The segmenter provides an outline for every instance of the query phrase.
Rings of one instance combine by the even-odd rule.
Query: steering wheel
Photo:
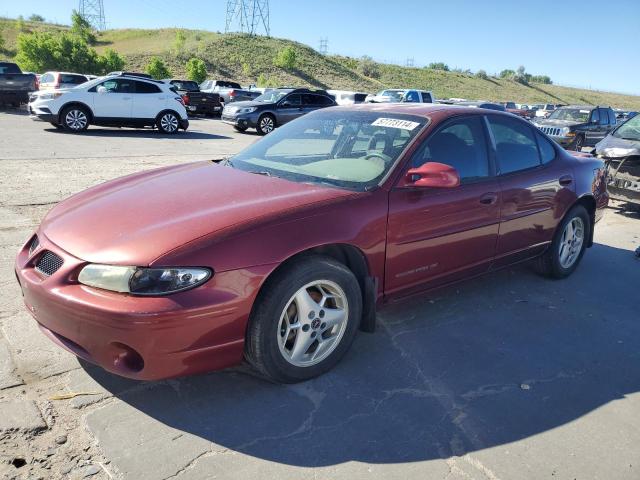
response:
[[[389,156],[383,153],[375,151],[370,151],[363,157],[367,160],[371,160],[375,158],[381,159],[385,164],[389,164],[392,160],[393,159]]]

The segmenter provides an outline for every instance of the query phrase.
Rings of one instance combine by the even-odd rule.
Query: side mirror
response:
[[[460,185],[460,178],[459,174],[455,168],[445,164],[434,162],[427,162],[419,167],[408,170],[406,177],[406,185],[409,186],[433,188],[453,188]]]
[[[108,89],[107,88],[103,86],[99,86],[97,89],[97,93],[104,94],[104,93],[108,93]]]

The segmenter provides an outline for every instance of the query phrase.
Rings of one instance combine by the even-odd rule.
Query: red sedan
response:
[[[367,104],[325,109],[286,124],[237,155],[221,163],[199,162],[135,174],[94,187],[56,205],[17,255],[16,271],[27,307],[45,334],[69,351],[112,372],[136,379],[159,379],[225,368],[246,359],[265,375],[280,382],[299,382],[329,370],[348,349],[358,329],[373,331],[376,307],[392,298],[417,293],[529,259],[547,276],[561,278],[573,273],[592,241],[594,227],[608,201],[602,161],[592,157],[573,157],[524,120],[501,112],[444,105]]]

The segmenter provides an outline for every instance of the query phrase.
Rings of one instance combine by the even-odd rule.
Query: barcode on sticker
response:
[[[419,123],[406,120],[397,119],[389,118],[379,118],[372,123],[373,126],[377,126],[394,128],[408,130],[412,130],[420,125]]]

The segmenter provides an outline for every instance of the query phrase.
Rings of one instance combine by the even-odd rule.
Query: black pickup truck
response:
[[[169,79],[164,81],[172,85],[175,90],[182,98],[185,104],[188,114],[203,114],[208,116],[219,115],[222,111],[222,105],[220,101],[220,95],[216,93],[209,93],[201,92],[199,86],[195,81],[176,79]]]
[[[0,104],[11,104],[16,107],[23,103],[28,103],[29,94],[37,89],[37,79],[35,75],[30,73],[26,74],[22,73],[19,67],[14,63],[4,62],[0,62]]]

